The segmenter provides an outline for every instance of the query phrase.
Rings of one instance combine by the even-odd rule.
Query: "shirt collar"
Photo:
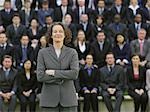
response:
[[[89,69],[88,65],[86,64],[84,68],[85,69]],[[94,69],[94,68],[93,64],[90,68],[90,69]]]
[[[5,71],[10,71],[10,68],[6,69],[4,66],[3,69]]]
[[[114,64],[112,65],[107,65],[108,68],[112,67],[112,68],[116,65]]]

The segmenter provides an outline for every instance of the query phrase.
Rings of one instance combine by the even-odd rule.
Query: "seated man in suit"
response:
[[[111,52],[106,55],[106,61],[107,65],[101,68],[100,71],[100,86],[102,89],[102,95],[107,108],[109,112],[120,112],[121,102],[122,104],[123,97],[124,81],[125,83],[124,79],[125,75],[123,68],[119,65],[115,65],[115,59],[113,53],[112,54]],[[115,102],[115,106],[113,108],[111,101],[111,96],[115,96],[116,100]]]
[[[138,54],[141,58],[141,64],[139,65],[143,66],[146,66],[147,68],[147,64],[148,66],[150,62],[149,53],[150,55],[149,50],[150,52],[149,47],[150,49],[149,45],[150,47],[150,43],[146,38],[146,33],[147,33],[145,29],[142,28],[138,30],[138,34],[136,35],[138,35],[138,39],[136,39],[132,41],[131,41],[130,45],[131,49],[131,55],[134,54]]]
[[[23,35],[20,40],[20,43],[22,43],[17,46],[16,47],[15,51],[16,51],[15,55],[16,63],[17,68],[19,69],[23,67],[23,64],[26,59],[28,59],[32,61],[33,61],[34,58],[33,53],[33,46],[32,48],[29,44],[29,37],[27,35]]]
[[[4,110],[3,105],[4,101],[6,103],[7,101],[8,105],[9,103],[8,110],[6,111],[11,112],[9,111],[13,112],[15,111],[16,101],[16,94],[17,86],[16,73],[17,73],[15,69],[12,68],[12,57],[8,55],[5,55],[2,61],[2,68],[0,68],[0,112],[3,112]]]

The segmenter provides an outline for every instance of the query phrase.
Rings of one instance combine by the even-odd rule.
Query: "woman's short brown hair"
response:
[[[50,27],[48,30],[46,35],[48,43],[53,44],[53,39],[51,38],[52,34],[53,27],[56,25],[58,25],[62,26],[62,27],[64,30],[65,35],[64,33],[65,36],[64,43],[66,45],[70,43],[71,42],[72,34],[69,28],[65,27],[61,22],[54,22]]]

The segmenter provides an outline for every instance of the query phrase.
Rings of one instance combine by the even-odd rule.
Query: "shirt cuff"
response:
[[[0,91],[0,95],[4,92]]]
[[[83,87],[82,91],[83,89],[84,91],[89,89],[86,88],[88,87]]]
[[[121,62],[120,58],[119,60],[118,58],[116,61],[117,64]]]
[[[93,90],[97,91],[98,89],[97,88],[93,88]]]
[[[126,59],[123,59],[123,62],[127,64],[130,62]]]

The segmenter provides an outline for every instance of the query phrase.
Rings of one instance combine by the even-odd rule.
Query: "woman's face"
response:
[[[24,68],[28,70],[31,69],[31,60],[30,62],[29,60],[24,63]]]
[[[53,40],[53,42],[58,43],[63,42],[65,37],[65,32],[62,26],[60,25],[55,25],[54,27],[53,25],[52,32],[52,37],[51,37]]]
[[[38,26],[38,23],[34,18],[31,22],[31,26],[36,27]]]
[[[118,35],[117,38],[117,42],[119,43],[123,43],[124,41],[124,37],[122,35]]]
[[[78,39],[79,41],[83,41],[85,38],[85,33],[83,31],[79,31],[78,34]]]
[[[139,56],[133,56],[132,59],[132,63],[135,65],[139,65],[140,64],[140,60]]]
[[[44,36],[40,38],[40,42],[42,45],[47,43],[46,38],[45,36]]]

